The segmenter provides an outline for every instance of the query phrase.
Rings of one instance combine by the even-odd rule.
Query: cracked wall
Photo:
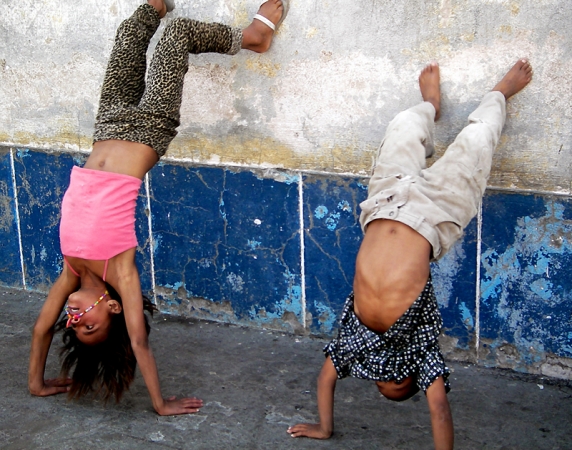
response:
[[[436,161],[465,124],[467,116],[517,57],[529,57],[535,70],[533,83],[508,103],[508,119],[495,158],[481,215],[470,223],[461,241],[431,270],[446,328],[442,341],[448,357],[572,379],[572,300],[570,292],[570,210],[572,130],[571,51],[568,28],[572,20],[572,3],[560,1],[476,0],[385,1],[292,0],[290,14],[275,38],[271,51],[261,56],[242,52],[233,57],[214,55],[191,56],[181,112],[181,128],[164,161],[150,172],[148,186],[141,189],[137,206],[138,265],[144,291],[156,299],[164,312],[303,333],[332,335],[342,304],[351,289],[355,258],[362,234],[357,223],[360,201],[366,197],[367,176],[384,129],[395,114],[421,100],[415,82],[419,71],[430,59],[439,61],[442,72],[442,117],[436,127],[436,154],[428,163]],[[60,203],[73,164],[81,165],[90,149],[99,91],[116,27],[141,2],[113,0],[70,2],[4,0],[0,5],[0,227],[0,285],[46,291],[62,268],[57,231]],[[184,16],[245,27],[259,4],[252,0],[197,0],[179,5],[171,17]]]
[[[165,313],[305,334],[333,335],[344,302],[352,287],[355,259],[362,237],[359,221],[359,203],[367,197],[367,179],[276,170],[251,170],[181,164],[160,163],[151,172],[138,197],[136,230],[139,244],[137,258],[143,290]],[[434,285],[445,325],[441,342],[448,358],[572,379],[572,276],[571,272],[572,200],[567,197],[488,190],[483,200],[482,213],[469,224],[464,234],[447,255],[432,266]],[[0,152],[0,204],[7,205],[0,214],[4,239],[0,251],[6,263],[0,274],[0,284],[46,292],[63,267],[58,234],[61,198],[68,185],[71,166],[82,164],[83,155],[11,148]],[[20,266],[19,238],[22,246]],[[16,182],[16,197],[11,182]]]
[[[442,120],[437,126],[437,157],[465,124],[467,115],[518,57],[529,57],[535,70],[533,83],[509,104],[509,120],[492,169],[490,186],[571,193],[570,169],[572,150],[572,71],[568,27],[572,20],[572,3],[559,0],[526,1],[522,0],[355,0],[291,0],[291,10],[267,55],[242,52],[232,57],[211,54],[191,57],[184,94],[180,132],[168,152],[169,158],[204,164],[273,167],[367,175],[385,126],[397,112],[421,100],[415,82],[419,70],[431,59],[441,63],[443,96]],[[0,145],[89,152],[100,87],[116,27],[141,1],[111,0],[73,2],[4,0],[0,5],[0,95],[4,107],[0,109]],[[179,3],[170,18],[181,16],[245,27],[259,5],[255,0],[197,0]]]

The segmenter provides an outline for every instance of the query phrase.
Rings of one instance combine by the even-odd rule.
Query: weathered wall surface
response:
[[[296,332],[328,335],[334,332],[339,311],[352,287],[355,259],[362,234],[358,223],[359,203],[366,198],[367,179],[274,170],[254,170],[194,165],[160,164],[152,170],[137,204],[138,263],[144,292],[155,299],[163,312]],[[444,321],[443,345],[448,357],[572,379],[572,200],[568,197],[487,191],[481,213],[468,226],[464,236],[431,271]],[[4,263],[0,275],[0,284],[46,292],[63,267],[58,235],[59,207],[72,166],[84,162],[82,155],[11,148],[0,152],[2,219],[0,249]]]
[[[467,114],[518,57],[529,57],[536,71],[532,85],[510,103],[507,129],[494,164],[490,185],[569,193],[572,132],[572,50],[568,29],[572,19],[572,3],[561,0],[411,0],[292,0],[290,15],[281,28],[269,53],[262,55],[243,52],[233,58],[215,55],[192,57],[187,80],[180,132],[168,156],[202,163],[250,165],[367,174],[384,127],[398,111],[420,101],[415,76],[430,59],[441,63],[443,84],[443,118],[438,127],[438,146],[442,151],[466,121]],[[139,4],[139,0],[65,1],[4,0],[0,6],[2,20],[0,52],[0,143],[50,149],[89,150],[100,85],[116,27]],[[181,0],[170,17],[184,16],[245,27],[257,9],[259,0]]]
[[[366,197],[367,176],[386,125],[397,112],[421,100],[415,80],[420,69],[430,60],[438,60],[442,70],[443,110],[436,131],[436,160],[464,125],[469,113],[518,57],[529,57],[535,69],[534,81],[508,104],[509,117],[497,152],[483,208],[452,252],[432,268],[445,323],[444,347],[450,357],[545,374],[572,378],[572,248],[571,165],[572,135],[572,47],[567,29],[572,21],[572,3],[563,1],[442,0],[438,1],[292,0],[290,13],[276,37],[271,51],[263,56],[245,52],[233,57],[214,55],[191,56],[184,94],[180,132],[163,163],[152,170],[137,209],[138,259],[144,290],[154,296],[164,310],[186,315],[301,332],[331,334],[346,295],[351,289],[355,256],[362,236],[357,221],[360,201]],[[0,6],[0,238],[0,284],[46,291],[61,269],[58,236],[59,206],[73,164],[81,164],[89,151],[101,82],[116,27],[140,2],[111,0],[59,1],[3,0]],[[259,5],[256,0],[181,1],[170,17],[185,16],[246,26]]]

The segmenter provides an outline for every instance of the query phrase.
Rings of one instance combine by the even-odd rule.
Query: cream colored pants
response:
[[[381,145],[368,190],[368,199],[360,204],[361,209],[360,222],[364,232],[369,222],[378,219],[390,219],[404,223],[418,232],[429,241],[433,249],[433,261],[441,258],[461,236],[464,228],[476,214],[489,177],[493,152],[499,140],[506,117],[505,97],[500,92],[494,91],[486,94],[478,107],[469,117],[469,123],[461,132],[439,160],[431,168],[426,168],[426,160],[433,152],[434,117],[435,109],[431,103],[424,102],[399,114],[390,122]]]

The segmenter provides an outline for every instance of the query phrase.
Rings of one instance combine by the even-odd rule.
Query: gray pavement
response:
[[[103,403],[93,398],[69,403],[63,395],[38,399],[28,394],[26,385],[30,330],[44,298],[39,294],[0,288],[0,391],[4,400],[0,403],[0,449],[164,449],[432,449],[432,440],[429,416],[424,395],[418,395],[406,402],[396,403],[381,399],[373,383],[347,378],[338,383],[335,410],[336,427],[334,436],[326,441],[290,438],[286,431],[287,426],[302,421],[314,421],[317,417],[315,393],[316,380],[323,358],[321,351],[324,340],[194,320],[182,320],[159,315],[154,319],[151,341],[159,368],[164,395],[192,395],[203,399],[206,405],[197,415],[158,417],[153,410],[140,375],[121,403]],[[450,400],[453,412],[457,449],[572,449],[572,383],[455,363],[451,363],[452,370]],[[48,362],[47,375],[52,378],[58,374],[57,351],[53,351]]]

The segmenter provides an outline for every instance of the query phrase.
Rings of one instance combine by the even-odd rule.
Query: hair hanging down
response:
[[[60,352],[62,362],[61,375],[66,378],[72,373],[72,382],[68,395],[69,399],[77,399],[91,392],[102,393],[104,401],[108,401],[113,395],[118,403],[122,395],[129,387],[135,376],[136,360],[131,344],[125,321],[124,312],[112,316],[108,338],[102,343],[92,346],[84,345],[77,337],[74,330],[66,327],[67,317],[63,317],[56,326],[56,331],[63,330],[63,346]],[[143,296],[143,309],[152,315],[156,308],[147,297]],[[117,300],[122,306],[122,300],[114,288],[106,282],[106,286],[111,298]],[[147,316],[145,314],[145,325],[148,336],[150,332],[150,327]]]

